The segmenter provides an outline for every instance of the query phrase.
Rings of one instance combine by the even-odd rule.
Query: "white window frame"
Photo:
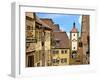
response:
[[[73,5],[61,6],[63,5],[48,6],[45,4],[41,4],[41,5],[33,3],[35,2],[25,3],[14,3],[16,2],[12,3],[12,51],[11,58],[12,56],[11,65],[11,72],[12,76],[16,77],[29,76],[43,75],[61,74],[66,73],[66,74],[69,73],[80,73],[84,72],[82,73],[92,72],[96,70],[96,57],[97,53],[95,53],[95,50],[91,50],[95,47],[93,47],[93,43],[95,43],[94,36],[95,36],[94,32],[95,28],[94,25],[95,27],[95,18],[96,14],[95,16],[96,9],[94,8],[88,8],[81,6],[83,7]],[[90,15],[90,34],[91,38],[90,42],[91,46],[90,55],[91,53],[90,61],[90,65],[86,65],[72,66],[67,66],[69,65],[63,66],[59,66],[55,67],[57,66],[51,67],[40,67],[26,68],[25,65],[25,26],[24,28],[25,24],[25,16],[22,15],[25,15],[25,12],[41,12],[54,13],[71,14],[79,14]]]

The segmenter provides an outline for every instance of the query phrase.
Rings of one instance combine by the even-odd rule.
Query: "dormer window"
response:
[[[56,43],[59,43],[61,41],[57,40]]]
[[[57,48],[60,44],[60,40],[56,40],[56,46]]]
[[[82,47],[83,46],[82,42],[79,42],[79,47]]]

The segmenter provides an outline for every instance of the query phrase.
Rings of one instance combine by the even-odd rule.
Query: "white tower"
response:
[[[77,53],[78,47],[78,31],[75,26],[75,21],[73,24],[73,27],[70,33],[71,46],[71,51],[73,56]]]

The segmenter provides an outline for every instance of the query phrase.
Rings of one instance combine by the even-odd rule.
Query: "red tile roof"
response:
[[[59,27],[59,24],[55,24],[52,26],[52,30],[55,31],[61,31]]]
[[[51,20],[53,19],[47,18],[39,18],[46,24],[48,24],[48,26],[53,27],[51,26],[55,23]]]
[[[43,28],[44,27],[48,29],[51,29],[51,27],[40,19],[37,15],[36,17],[36,23],[37,21],[40,25],[41,23]]]
[[[66,32],[62,31],[57,31],[52,33],[54,33],[54,39],[55,41],[59,41],[58,46],[54,47],[57,48],[69,48],[70,47],[69,44],[69,39]]]

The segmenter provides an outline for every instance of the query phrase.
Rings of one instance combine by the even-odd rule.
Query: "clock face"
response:
[[[72,41],[72,50],[77,50],[77,41],[73,42],[75,41]]]
[[[72,33],[72,37],[71,35],[73,41],[77,40],[77,36],[78,38],[77,33]]]

